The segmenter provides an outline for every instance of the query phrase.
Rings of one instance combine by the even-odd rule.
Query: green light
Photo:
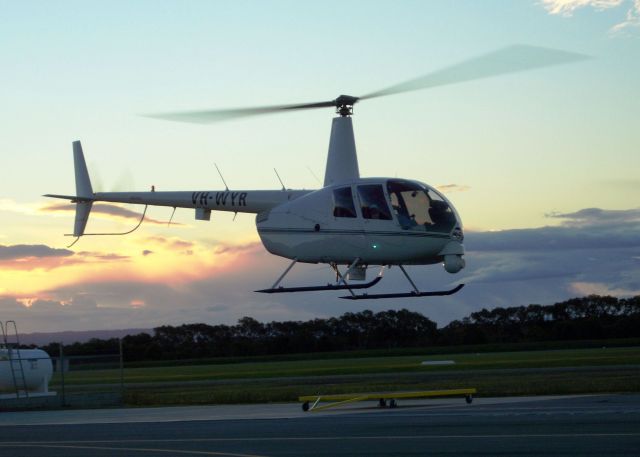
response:
[[[373,249],[377,249],[378,247],[378,245],[377,244],[373,244],[372,247]]]

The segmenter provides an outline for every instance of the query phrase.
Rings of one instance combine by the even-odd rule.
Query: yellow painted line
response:
[[[357,401],[367,400],[390,399],[413,398],[419,398],[464,395],[472,395],[477,393],[476,388],[467,388],[465,389],[433,390],[431,391],[407,391],[389,392],[367,393],[338,394],[328,395],[303,396],[299,397],[299,402],[316,401],[320,396],[322,401],[340,401],[356,398],[360,399]]]

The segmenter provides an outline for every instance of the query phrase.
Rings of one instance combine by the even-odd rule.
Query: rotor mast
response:
[[[336,112],[340,116],[333,118],[325,173],[324,186],[353,182],[360,177],[351,115],[353,114],[353,105],[357,102],[358,97],[342,95],[335,99]]]

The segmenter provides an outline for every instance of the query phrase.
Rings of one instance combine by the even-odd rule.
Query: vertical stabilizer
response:
[[[74,166],[75,170],[76,192],[76,196],[87,198],[93,198],[93,192],[82,148],[80,141],[74,141],[73,144]]]
[[[93,192],[82,148],[80,141],[73,141],[73,149],[76,189],[76,196],[85,199],[93,199]],[[83,235],[89,216],[93,202],[85,200],[78,200],[76,203],[76,211],[73,236],[79,237]]]
[[[359,179],[359,170],[356,151],[352,121],[351,117],[341,116],[333,119],[325,175],[324,186],[326,186],[353,181]]]

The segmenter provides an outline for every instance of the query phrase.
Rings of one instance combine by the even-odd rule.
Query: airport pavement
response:
[[[199,455],[222,456],[381,456],[468,455],[472,456],[523,455],[640,456],[640,395],[599,395],[591,396],[477,398],[469,406],[461,399],[405,400],[395,409],[379,409],[370,403],[352,404],[347,407],[306,413],[296,404],[251,405],[28,412],[0,412],[0,454],[10,456],[134,456]]]

